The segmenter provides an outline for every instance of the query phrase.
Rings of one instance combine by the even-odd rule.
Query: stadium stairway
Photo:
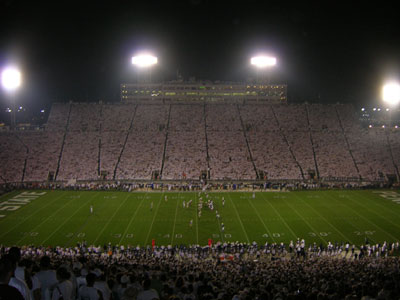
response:
[[[128,140],[129,134],[131,133],[133,126],[136,113],[138,105],[135,105],[134,112],[133,110],[132,116],[130,121],[130,125],[127,131],[123,145],[121,149],[121,151],[118,157],[117,162],[114,169],[113,175],[113,179],[114,181],[116,179],[116,175],[120,161],[124,151],[126,144]]]
[[[162,178],[165,160],[166,155],[166,151],[168,139],[169,128],[170,124],[171,114],[171,103],[169,106],[168,115],[166,131],[166,134],[164,144],[163,154],[161,164],[160,175],[161,180]]]
[[[300,164],[296,158],[295,154],[294,154],[290,145],[288,141],[286,136],[282,130],[281,126],[278,119],[276,115],[276,113],[273,107],[273,105],[271,105],[271,110],[276,121],[278,125],[279,131],[285,142],[293,159],[298,167],[301,173],[302,178],[303,180],[305,179],[303,170]]]
[[[347,137],[345,131],[339,112],[336,105],[335,106],[335,110],[336,114],[341,130],[342,133],[347,147],[347,149],[351,157],[354,164],[354,166],[357,171],[358,176],[361,181],[362,178],[359,169],[353,154]]]
[[[101,169],[101,153],[102,137],[101,132],[102,134],[102,129],[103,111],[103,104],[101,104],[100,108],[100,112],[99,131],[100,132],[98,144],[98,163],[97,172],[99,177],[100,177]]]
[[[71,104],[67,104],[69,105],[67,121],[66,123],[62,141],[59,157],[58,159],[56,172],[54,178],[55,182],[57,179],[58,173],[59,173],[62,156],[65,144],[66,136],[68,132],[69,129],[70,119],[72,109],[72,105]]]
[[[398,183],[400,181],[400,177],[398,167],[393,156],[392,145],[391,145],[389,136],[388,131],[385,131],[386,138],[388,146],[391,159],[392,162],[396,172],[397,179]]]
[[[257,167],[256,167],[252,154],[249,144],[248,139],[246,134],[246,130],[244,124],[241,114],[239,106],[239,104],[236,105],[240,121],[243,133],[246,143],[248,153],[254,169],[257,180],[259,176],[258,175]]]
[[[24,164],[22,174],[21,182],[25,182],[24,181],[26,170],[27,162],[29,154],[29,148],[17,134],[15,134],[16,139],[21,143],[26,150],[26,155],[24,159]]]
[[[316,155],[315,151],[314,144],[311,131],[311,126],[310,122],[309,113],[308,104],[305,104],[306,113],[307,121],[309,136],[312,147],[313,156],[315,167],[315,168],[317,175],[318,180],[320,177]]]
[[[208,141],[207,130],[206,113],[206,105],[204,102],[203,107],[203,115],[204,125],[205,137],[206,149],[206,153],[207,171],[207,179],[210,179],[211,176],[210,171],[210,161],[209,152]]]

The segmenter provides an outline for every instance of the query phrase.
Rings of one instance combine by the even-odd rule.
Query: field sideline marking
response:
[[[102,229],[92,244],[95,245],[97,241],[101,235],[108,226],[109,224],[115,216],[116,214],[127,200],[129,198],[130,194],[128,192],[128,195],[126,197],[119,206],[114,213],[111,218],[109,218],[108,222],[104,225]]]
[[[145,247],[146,245],[151,232],[155,219],[156,218],[159,207],[162,201],[161,202],[163,194],[161,194],[160,197],[159,202],[153,216],[152,222],[151,222],[149,230],[147,235],[146,238],[144,245]]]
[[[358,213],[354,209],[347,205],[342,204],[342,206],[344,206],[351,210],[361,218],[365,220],[369,223],[377,228],[378,228],[383,232],[387,234],[396,240],[398,239],[392,235],[373,222],[370,221],[366,218]],[[339,201],[335,198],[336,197],[330,196],[332,198],[336,200],[334,201]],[[349,197],[348,199],[350,199]]]
[[[95,197],[97,193],[95,192],[94,191],[94,195],[86,200],[83,206],[82,204],[78,209],[76,209],[74,213],[69,216],[71,217],[68,218],[53,231],[45,240],[41,242],[42,245],[52,236],[68,221],[79,211],[83,208],[85,207],[86,209],[85,205],[89,202],[91,202],[87,200],[90,200]]]
[[[228,196],[232,203],[237,216],[240,224],[245,235],[248,243],[250,243],[249,237],[248,236],[246,232],[243,224],[237,210],[235,205],[229,193],[228,192]]]
[[[269,236],[271,237],[273,242],[275,243],[276,242],[274,238],[271,234],[269,230],[262,219],[258,212],[254,206],[252,202],[252,201],[248,200],[250,199],[248,197],[247,200],[250,204],[253,209],[257,215],[259,219],[262,223]]]
[[[298,197],[295,193],[295,196],[296,198],[301,200],[304,203],[322,218],[328,224],[337,232],[344,238],[345,238],[346,241],[351,242],[351,244],[354,244],[352,240],[348,238],[330,222],[322,215],[317,211],[310,205],[300,197]],[[313,231],[316,232],[318,231]]]
[[[127,233],[132,222],[136,217],[137,213],[138,212],[140,207],[141,207],[146,196],[149,192],[147,191],[143,197],[136,210],[132,217],[131,217],[129,222],[123,234],[120,239],[119,243],[117,244],[121,245],[122,241]]]
[[[171,240],[171,245],[173,245],[174,236],[175,232],[176,220],[178,208],[179,202],[180,204],[179,196],[180,192],[178,192],[177,201],[175,212],[175,216],[174,221],[173,230]]]
[[[269,204],[269,205],[274,211],[289,230],[292,235],[295,241],[297,239],[297,235],[295,234],[291,228],[286,222],[275,208],[269,201],[268,199],[267,199],[263,196],[262,197],[262,199]],[[261,192],[261,195],[263,195],[263,194]]]
[[[64,196],[65,192],[66,191],[62,191],[60,196],[54,198],[53,201],[51,201],[47,204],[40,208],[34,213],[31,215],[29,215],[26,217],[20,222],[14,226],[9,230],[6,232],[1,234],[0,237],[1,237],[7,234],[17,227],[19,226],[26,221],[35,215],[43,209],[52,204],[58,199]],[[71,197],[70,202],[72,199]],[[33,227],[36,228],[36,227],[37,226]],[[4,220],[6,220],[5,218]]]

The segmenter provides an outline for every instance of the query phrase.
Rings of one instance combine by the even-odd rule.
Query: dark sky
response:
[[[271,71],[271,82],[288,83],[289,101],[304,101],[370,103],[378,100],[379,87],[386,78],[399,76],[400,68],[400,29],[395,5],[382,3],[378,7],[360,2],[346,1],[353,4],[339,4],[329,1],[333,5],[311,3],[307,1],[227,1],[213,0],[151,1],[52,1],[51,3],[36,1],[0,0],[0,68],[11,62],[17,63],[23,72],[24,82],[16,97],[19,104],[44,105],[56,101],[76,100],[83,101],[117,101],[119,97],[119,83],[135,81],[135,72],[130,62],[132,54],[141,49],[152,50],[159,58],[159,63],[151,75],[157,80],[175,80],[177,70],[187,79],[192,76],[198,79],[245,81],[247,77],[255,76],[255,70],[249,66],[250,57],[258,52],[268,52],[278,57],[278,66]],[[0,97],[1,108],[9,102],[2,91]]]

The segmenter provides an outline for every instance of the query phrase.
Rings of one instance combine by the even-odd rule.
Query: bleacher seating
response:
[[[203,171],[210,170],[210,179],[256,179],[257,172],[263,171],[267,179],[306,179],[311,171],[321,178],[360,178],[371,181],[386,180],[388,175],[398,175],[400,151],[399,133],[396,129],[362,128],[351,105],[293,104],[274,105],[258,104],[152,104],[54,103],[44,131],[0,132],[0,178],[3,182],[46,181],[50,172],[55,174],[57,180],[96,180],[102,178],[120,180],[151,179],[154,170],[165,179],[198,179]]]

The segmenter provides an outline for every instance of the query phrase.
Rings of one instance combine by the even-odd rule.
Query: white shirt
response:
[[[94,287],[99,290],[102,294],[103,295],[103,299],[106,300],[110,299],[111,295],[111,292],[106,282],[104,281],[97,281],[94,283]]]
[[[33,295],[33,291],[34,291],[41,288],[41,285],[39,280],[36,275],[35,275],[31,277],[32,283],[32,288],[30,291],[31,300],[32,299],[34,299]],[[23,267],[17,267],[15,271],[15,277],[16,277],[22,281],[24,281],[26,284],[25,277],[25,268]],[[29,287],[28,288],[29,290]]]
[[[64,300],[73,300],[73,286],[71,281],[70,280],[66,280],[62,282],[58,284],[57,284],[53,291],[52,298],[52,300],[58,300],[62,295],[63,299]]]
[[[42,291],[42,300],[45,300],[46,298],[46,294],[49,293],[45,291],[53,288],[58,282],[57,278],[56,277],[56,272],[53,270],[44,270],[39,272],[36,275],[40,282]]]
[[[9,282],[9,285],[14,287],[18,289],[24,298],[26,300],[30,300],[31,298],[31,294],[29,289],[26,283],[22,280],[18,278],[14,277],[12,277]]]
[[[101,297],[99,297],[99,292],[96,288],[92,287],[82,286],[79,290],[78,294],[79,294],[78,300],[97,300]]]

